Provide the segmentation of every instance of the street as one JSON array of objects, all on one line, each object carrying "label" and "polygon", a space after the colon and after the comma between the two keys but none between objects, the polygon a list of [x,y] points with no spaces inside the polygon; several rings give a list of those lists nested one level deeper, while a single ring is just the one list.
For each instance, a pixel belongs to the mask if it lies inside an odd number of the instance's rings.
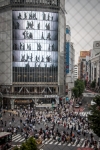
[{"label": "street", "polygon": [[[99,142],[99,141],[98,137],[92,132],[88,125],[87,118],[88,114],[90,114],[90,112],[88,106],[90,105],[92,98],[92,97],[85,93],[86,97],[84,95],[82,102],[82,106],[79,107],[81,108],[76,108],[74,113],[73,117],[71,117],[69,116],[73,114],[73,112],[68,112],[67,122],[66,119],[64,119],[66,115],[65,116],[64,108],[61,108],[60,106],[60,112],[62,115],[62,119],[58,117],[57,111],[53,111],[47,112],[49,111],[40,112],[38,111],[36,112],[37,118],[32,117],[30,118],[31,114],[32,116],[32,111],[28,110],[23,111],[21,110],[19,116],[17,112],[13,110],[9,111],[5,111],[5,114],[3,111],[3,115],[1,119],[2,121],[3,119],[3,125],[0,121],[0,130],[2,131],[4,130],[5,131],[16,128],[16,132],[13,131],[12,140],[12,144],[13,146],[17,145],[20,146],[26,139],[26,133],[28,133],[28,138],[34,135],[40,134],[40,136],[42,139],[42,149],[45,150],[49,149],[50,150],[55,149],[53,150],[62,149],[71,148],[76,149],[81,147],[82,148],[87,147],[85,148],[89,148],[91,146],[91,148],[95,148],[93,144],[92,146],[89,141],[86,145],[86,141],[90,139],[92,134],[93,134],[93,138],[97,141],[97,146]],[[63,133],[65,138],[66,133],[68,136],[74,133],[74,143],[73,141],[73,137],[71,142],[68,141],[66,142],[63,140]],[[51,116],[50,122],[47,118],[44,117],[47,115]],[[44,135],[44,131],[48,132],[49,133],[48,136],[46,132]],[[60,137],[62,137],[62,139],[58,140],[59,136]],[[40,121],[41,115],[43,119],[44,118],[45,118]],[[58,132],[56,136],[53,135],[57,132]],[[54,129],[52,129],[52,128],[54,124]],[[57,123],[55,124],[54,122],[56,121]],[[84,122],[85,122],[85,124],[81,123]],[[65,127],[64,124],[64,123],[66,123]],[[22,121],[22,122],[20,121],[21,119]],[[14,122],[13,120],[14,117]],[[69,118],[69,123],[68,121]],[[59,121],[60,123],[57,122]],[[5,124],[6,121],[6,126]],[[79,129],[79,134],[78,132]],[[41,130],[41,135],[40,133]]]}]

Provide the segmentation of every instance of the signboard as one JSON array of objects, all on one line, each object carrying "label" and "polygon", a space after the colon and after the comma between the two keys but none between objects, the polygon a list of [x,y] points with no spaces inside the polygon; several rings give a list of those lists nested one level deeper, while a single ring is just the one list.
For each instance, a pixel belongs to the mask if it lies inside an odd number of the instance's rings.
[{"label": "signboard", "polygon": [[56,95],[44,95],[45,98],[56,98],[58,96]]},{"label": "signboard", "polygon": [[80,57],[83,57],[90,56],[90,51],[80,51]]}]

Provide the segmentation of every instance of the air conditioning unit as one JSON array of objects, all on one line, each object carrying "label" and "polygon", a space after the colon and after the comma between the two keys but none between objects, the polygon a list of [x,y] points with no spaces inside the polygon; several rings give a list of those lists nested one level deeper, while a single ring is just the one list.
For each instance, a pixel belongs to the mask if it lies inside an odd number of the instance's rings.
[{"label": "air conditioning unit", "polygon": [[93,49],[95,49],[98,48],[96,49],[100,48],[100,41],[94,41],[93,44]]},{"label": "air conditioning unit", "polygon": [[100,43],[96,43],[96,47],[100,47]]}]

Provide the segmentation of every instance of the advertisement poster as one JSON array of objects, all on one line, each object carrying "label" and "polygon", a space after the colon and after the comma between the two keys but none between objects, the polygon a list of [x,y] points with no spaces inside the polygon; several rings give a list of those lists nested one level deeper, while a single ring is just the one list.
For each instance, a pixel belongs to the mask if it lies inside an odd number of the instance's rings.
[{"label": "advertisement poster", "polygon": [[[58,61],[58,13],[45,12],[31,11],[13,11],[13,15],[12,13],[13,19],[13,70],[14,74],[13,75],[16,79],[13,80],[17,80],[17,73],[19,69],[20,71],[20,76],[23,72],[24,69],[24,73],[29,71],[30,69],[30,72],[35,71],[35,75],[34,73],[33,76],[37,76],[38,75],[38,71],[36,71],[40,68],[42,68],[42,74],[43,72],[46,77],[50,71],[54,71],[54,74],[57,75]],[[45,71],[46,69],[47,67],[47,72]],[[28,82],[28,78],[29,78],[28,76],[27,80]]]}]

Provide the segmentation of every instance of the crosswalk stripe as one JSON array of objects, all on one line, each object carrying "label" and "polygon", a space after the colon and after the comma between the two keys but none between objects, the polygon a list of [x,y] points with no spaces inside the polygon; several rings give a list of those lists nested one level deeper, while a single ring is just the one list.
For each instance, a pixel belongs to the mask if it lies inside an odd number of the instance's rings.
[{"label": "crosswalk stripe", "polygon": [[85,145],[85,141],[84,141],[81,147],[84,147]]},{"label": "crosswalk stripe", "polygon": [[13,141],[21,137],[21,135],[18,136],[12,139],[12,141]]},{"label": "crosswalk stripe", "polygon": [[45,144],[48,144],[52,139],[51,137]]},{"label": "crosswalk stripe", "polygon": [[11,138],[14,139],[16,137],[20,136],[20,134],[16,135]]},{"label": "crosswalk stripe", "polygon": [[100,142],[98,140],[97,147],[98,148],[100,148]]},{"label": "crosswalk stripe", "polygon": [[[48,139],[50,140],[47,139],[43,141],[42,140],[42,145],[43,143],[46,144],[50,144],[59,145],[60,146],[61,145],[66,146],[64,145],[69,146],[83,147],[82,148],[84,147],[89,148],[90,147],[90,143],[88,143],[85,147],[85,144],[86,140],[82,138],[82,140],[81,138],[79,143],[77,143],[77,138],[74,143],[70,142],[71,143],[67,142],[63,143],[62,141],[60,142],[57,140],[53,140],[53,138]],[[91,146],[91,148],[94,148],[94,146]],[[25,140],[25,139],[24,138],[24,140]],[[21,140],[20,141],[21,143]]]},{"label": "crosswalk stripe", "polygon": [[[89,112],[80,112],[79,115],[86,116],[87,118],[88,114],[92,114]],[[75,112],[76,116],[78,113],[79,112]]]},{"label": "crosswalk stripe", "polygon": [[58,141],[53,144],[56,145],[59,143],[59,142]]},{"label": "crosswalk stripe", "polygon": [[54,140],[49,143],[49,144],[53,144]]},{"label": "crosswalk stripe", "polygon": [[57,145],[61,145],[62,143],[61,142]]},{"label": "crosswalk stripe", "polygon": [[24,138],[19,141],[20,142],[21,142],[25,140],[25,138]]},{"label": "crosswalk stripe", "polygon": [[12,145],[13,147],[17,147],[16,146],[20,148],[21,145]]},{"label": "crosswalk stripe", "polygon": [[85,114],[87,113],[83,113],[83,116],[87,115]]},{"label": "crosswalk stripe", "polygon": [[80,146],[82,143],[84,139],[81,139],[77,146],[77,147],[81,147]]},{"label": "crosswalk stripe", "polygon": [[81,115],[83,115],[83,112],[80,112]]},{"label": "crosswalk stripe", "polygon": [[72,144],[70,143],[66,146],[70,146]]},{"label": "crosswalk stripe", "polygon": [[63,143],[63,147],[64,146],[68,143]]},{"label": "crosswalk stripe", "polygon": [[14,141],[17,142],[23,138],[21,137],[16,140]]},{"label": "crosswalk stripe", "polygon": [[76,140],[72,146],[75,146],[77,142],[77,138]]},{"label": "crosswalk stripe", "polygon": [[46,138],[42,143],[44,144],[48,139]]}]

